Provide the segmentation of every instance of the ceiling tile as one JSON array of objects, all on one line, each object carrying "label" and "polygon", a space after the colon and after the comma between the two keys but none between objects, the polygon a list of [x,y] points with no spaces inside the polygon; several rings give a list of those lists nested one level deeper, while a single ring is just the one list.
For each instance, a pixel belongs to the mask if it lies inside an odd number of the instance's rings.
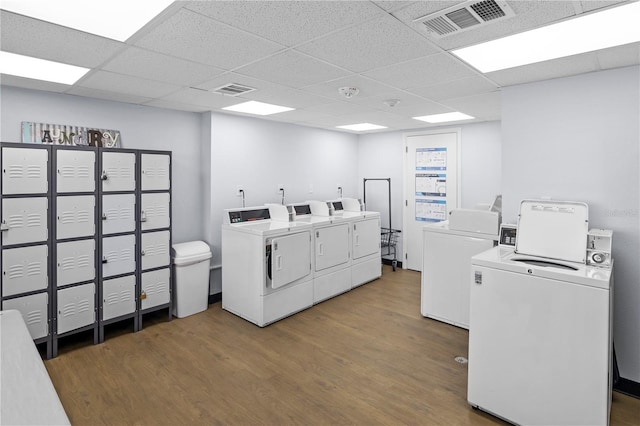
[{"label": "ceiling tile", "polygon": [[473,76],[478,74],[465,64],[448,53],[441,53],[434,55],[428,56],[374,70],[364,73],[365,76],[399,88],[405,89],[413,87],[422,87]]},{"label": "ceiling tile", "polygon": [[[376,81],[361,75],[355,74],[349,76],[310,86],[304,87],[303,90],[317,94],[327,98],[331,98],[335,101],[341,100],[346,101],[354,101],[360,99],[395,91],[396,89],[388,85]],[[337,91],[342,87],[357,87],[359,91],[357,95],[350,99],[346,98]]]},{"label": "ceiling tile", "polygon": [[590,12],[602,8],[606,8],[628,2],[628,0],[584,0],[580,1],[582,8],[585,12]]},{"label": "ceiling tile", "polygon": [[210,111],[209,108],[192,104],[185,104],[177,102],[168,101],[160,99],[154,99],[144,104],[148,106],[169,109],[182,111],[193,112],[203,112]]},{"label": "ceiling tile", "polygon": [[191,88],[183,88],[159,99],[165,102],[174,102],[184,104],[189,104],[200,107],[204,107],[211,110],[218,109],[239,103],[239,101],[234,97],[226,96],[208,91]]},{"label": "ceiling tile", "polygon": [[315,95],[311,93],[274,84],[270,87],[265,88],[244,94],[237,97],[238,99],[253,100],[262,102],[271,103],[282,106],[297,108],[303,108],[315,105],[331,103],[333,100]]},{"label": "ceiling tile", "polygon": [[0,74],[0,81],[2,85],[18,87],[29,89],[63,93],[70,89],[71,86],[63,84],[39,80],[4,74]]},{"label": "ceiling tile", "polygon": [[268,56],[281,49],[281,45],[265,40],[218,22],[212,19],[185,9],[181,9],[175,14],[160,24],[135,43],[138,46],[151,50],[180,58],[229,70],[262,57]]},{"label": "ceiling tile", "polygon": [[363,1],[220,1],[209,2],[200,1],[187,3],[185,7],[224,23],[287,46],[294,46],[344,27],[365,21],[381,14],[381,10],[371,3]]},{"label": "ceiling tile", "polygon": [[[435,107],[436,104],[419,96],[417,96],[409,92],[396,89],[397,90],[366,98],[358,98],[353,100],[352,102],[358,104],[359,106],[386,111],[393,112],[397,111],[399,107],[420,106],[425,108],[430,105]],[[393,108],[384,103],[390,100],[397,100],[399,101]]]},{"label": "ceiling tile", "polygon": [[35,19],[1,10],[0,15],[0,39],[1,49],[5,51],[89,68],[97,67],[125,46],[123,43]]},{"label": "ceiling tile", "polygon": [[490,93],[484,94],[461,98],[447,100],[443,103],[450,107],[452,110],[461,112],[472,116],[478,119],[491,120],[495,119],[495,117],[500,117],[501,109],[501,93],[498,91]]},{"label": "ceiling tile", "polygon": [[154,81],[105,71],[96,71],[82,79],[77,85],[82,87],[128,94],[151,98],[164,96],[179,89],[179,86]]},{"label": "ceiling tile", "polygon": [[379,18],[329,35],[298,47],[295,49],[355,72],[362,72],[439,52],[439,50],[432,46],[425,38],[408,28],[390,15],[384,15]]},{"label": "ceiling tile", "polygon": [[252,77],[259,78],[291,87],[298,88],[342,77],[348,74],[348,72],[308,56],[289,50],[284,52],[256,62],[244,67],[238,69],[234,72]]},{"label": "ceiling tile", "polygon": [[176,58],[162,54],[135,47],[129,47],[106,64],[102,69],[122,74],[140,77],[174,84],[184,86],[194,85],[207,80],[224,72],[223,70],[214,67]]},{"label": "ceiling tile", "polygon": [[639,42],[626,45],[600,50],[596,52],[597,57],[601,68],[604,69],[622,67],[640,64],[640,42]]},{"label": "ceiling tile", "polygon": [[462,97],[494,91],[498,89],[498,85],[493,83],[485,78],[478,76],[472,76],[461,79],[424,87],[415,87],[407,90],[418,95],[432,100],[439,101],[445,99]]},{"label": "ceiling tile", "polygon": [[355,114],[361,111],[361,107],[349,102],[339,101],[341,102],[337,102],[309,107],[304,109],[309,111],[322,113],[333,116],[340,116],[348,114]]},{"label": "ceiling tile", "polygon": [[112,101],[135,104],[142,104],[151,100],[151,97],[137,96],[126,93],[118,93],[110,91],[100,90],[91,88],[74,86],[66,92],[69,94]]},{"label": "ceiling tile", "polygon": [[518,84],[563,77],[599,70],[596,53],[592,52],[537,63],[493,72],[485,74],[488,78],[503,87]]},{"label": "ceiling tile", "polygon": [[406,7],[416,2],[412,1],[386,0],[374,0],[371,2],[375,4],[379,7],[388,12],[393,12]]}]

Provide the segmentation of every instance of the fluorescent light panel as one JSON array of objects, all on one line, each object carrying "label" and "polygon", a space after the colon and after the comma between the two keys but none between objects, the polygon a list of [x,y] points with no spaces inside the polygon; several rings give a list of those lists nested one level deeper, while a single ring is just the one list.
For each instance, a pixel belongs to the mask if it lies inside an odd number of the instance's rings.
[{"label": "fluorescent light panel", "polygon": [[529,31],[480,44],[452,51],[451,52],[480,71],[485,73],[568,56],[612,47],[640,41],[640,2],[628,4]]},{"label": "fluorescent light panel", "polygon": [[72,85],[89,71],[90,69],[71,65],[5,52],[0,52],[0,73],[10,75],[65,84]]},{"label": "fluorescent light panel", "polygon": [[413,117],[413,119],[424,121],[430,123],[440,123],[445,122],[467,120],[476,118],[460,112],[452,112],[450,113],[445,113],[425,116]]},{"label": "fluorescent light panel", "polygon": [[373,130],[384,129],[388,127],[369,123],[360,123],[358,124],[347,125],[339,126],[335,126],[338,128],[355,131],[362,131]]},{"label": "fluorescent light panel", "polygon": [[102,0],[98,1],[80,0],[2,0],[0,8],[12,12],[97,35],[120,41],[126,40],[172,3],[172,0]]},{"label": "fluorescent light panel", "polygon": [[268,115],[294,110],[294,108],[287,107],[254,101],[250,101],[242,103],[222,108],[224,110],[239,112],[258,115]]}]

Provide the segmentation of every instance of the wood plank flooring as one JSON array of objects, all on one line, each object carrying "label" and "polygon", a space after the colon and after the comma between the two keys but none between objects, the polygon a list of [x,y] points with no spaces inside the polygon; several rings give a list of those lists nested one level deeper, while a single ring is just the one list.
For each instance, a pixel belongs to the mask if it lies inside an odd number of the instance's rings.
[{"label": "wood plank flooring", "polygon": [[[59,355],[45,364],[72,424],[77,425],[261,425],[400,425],[488,425],[505,423],[489,415],[472,409],[466,402],[467,366],[453,361],[456,356],[467,356],[468,331],[422,317],[420,313],[420,273],[401,270],[394,272],[385,266],[382,278],[339,296],[264,328],[260,328],[221,309],[221,303],[212,304],[204,313],[167,322],[166,311],[145,319],[143,331],[133,333],[122,327],[109,330],[104,344],[92,345],[90,340],[60,341]],[[611,425],[636,425],[640,424],[640,400],[614,392]]]}]

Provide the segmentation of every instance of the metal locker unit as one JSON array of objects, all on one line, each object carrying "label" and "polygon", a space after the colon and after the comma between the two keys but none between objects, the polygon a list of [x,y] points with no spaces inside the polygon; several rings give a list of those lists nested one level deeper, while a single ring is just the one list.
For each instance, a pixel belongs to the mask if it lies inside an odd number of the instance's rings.
[{"label": "metal locker unit", "polygon": [[96,152],[94,151],[73,149],[58,149],[56,152],[56,190],[58,193],[73,192],[95,192],[95,172]]},{"label": "metal locker unit", "polygon": [[138,253],[140,265],[138,279],[140,284],[139,291],[139,324],[141,328],[144,314],[150,312],[162,309],[168,309],[168,319],[172,319],[172,275],[170,254],[171,242],[171,151],[139,151],[139,157],[138,162],[140,166],[138,177],[140,183],[139,200],[140,229],[138,234],[140,247]]},{"label": "metal locker unit", "polygon": [[47,197],[31,197],[27,198],[3,198],[2,203],[2,246],[47,241],[48,237],[48,209],[49,203]]},{"label": "metal locker unit", "polygon": [[160,193],[143,193],[141,197],[141,230],[147,230],[165,228],[170,227],[170,194],[166,192]]},{"label": "metal locker unit", "polygon": [[57,334],[60,335],[75,330],[82,329],[95,323],[95,283],[90,283],[77,286],[68,287],[57,291]]},{"label": "metal locker unit", "polygon": [[102,319],[106,321],[129,314],[135,313],[136,309],[135,286],[136,282],[134,275],[121,277],[102,281],[102,289],[103,293],[102,302]]},{"label": "metal locker unit", "polygon": [[103,278],[126,274],[135,272],[136,268],[136,258],[135,253],[136,239],[134,234],[126,235],[111,237],[104,237],[102,240],[102,276]]},{"label": "metal locker unit", "polygon": [[2,165],[0,204],[0,216],[1,248],[0,265],[2,272],[0,284],[0,309],[15,309],[21,312],[23,318],[36,344],[46,343],[46,357],[51,358],[53,352],[51,326],[52,274],[51,257],[52,249],[50,241],[52,204],[48,196],[51,190],[51,146],[36,144],[0,143],[0,161]]},{"label": "metal locker unit", "polygon": [[102,182],[102,192],[127,191],[136,191],[135,169],[136,161],[136,156],[135,152],[114,152],[110,150],[101,150],[101,173],[100,178]]},{"label": "metal locker unit", "polygon": [[89,239],[69,242],[57,243],[57,268],[56,283],[57,287],[94,280],[96,276],[95,265],[95,240]]},{"label": "metal locker unit", "polygon": [[[15,298],[3,301],[2,306],[3,311],[13,309],[20,311],[30,333],[32,337],[36,341],[40,339],[45,338],[49,335],[49,315],[48,302],[49,296],[47,292],[43,292]],[[48,355],[49,359],[52,356]]]},{"label": "metal locker unit", "polygon": [[94,195],[84,195],[80,196],[58,196],[56,199],[56,235],[57,239],[66,239],[84,237],[93,237],[95,233],[95,204],[96,200]]},{"label": "metal locker unit", "polygon": [[142,273],[141,286],[141,311],[163,305],[165,305],[170,302],[170,268],[165,268],[159,270]]},{"label": "metal locker unit", "polygon": [[102,213],[101,217],[102,225],[102,234],[104,235],[131,232],[135,232],[136,227],[135,214],[135,194],[114,194],[102,196]]},{"label": "metal locker unit", "polygon": [[159,154],[141,153],[141,191],[160,190],[170,190],[170,175],[171,157],[165,154]]},{"label": "metal locker unit", "polygon": [[48,160],[49,154],[48,150],[42,149],[33,149],[2,147],[2,191],[3,195],[17,194],[23,194],[48,193]]},{"label": "metal locker unit", "polygon": [[141,235],[141,268],[143,271],[170,265],[170,231],[161,231],[159,232],[155,232],[145,233]]},{"label": "metal locker unit", "polygon": [[9,296],[41,290],[46,290],[49,284],[48,273],[48,247],[45,243],[41,245],[10,249],[6,249],[2,251],[2,296]]}]

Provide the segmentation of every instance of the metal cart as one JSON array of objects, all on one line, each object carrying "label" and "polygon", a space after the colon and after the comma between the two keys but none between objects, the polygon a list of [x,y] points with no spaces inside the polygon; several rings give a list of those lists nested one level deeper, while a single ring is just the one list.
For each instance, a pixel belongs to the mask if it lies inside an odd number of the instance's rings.
[{"label": "metal cart", "polygon": [[363,201],[366,207],[367,185],[367,181],[386,181],[388,189],[388,227],[381,227],[381,259],[390,261],[393,271],[396,270],[398,262],[396,248],[398,236],[401,231],[396,229],[393,229],[391,225],[391,178],[364,178],[363,183],[364,187],[363,192]]}]

